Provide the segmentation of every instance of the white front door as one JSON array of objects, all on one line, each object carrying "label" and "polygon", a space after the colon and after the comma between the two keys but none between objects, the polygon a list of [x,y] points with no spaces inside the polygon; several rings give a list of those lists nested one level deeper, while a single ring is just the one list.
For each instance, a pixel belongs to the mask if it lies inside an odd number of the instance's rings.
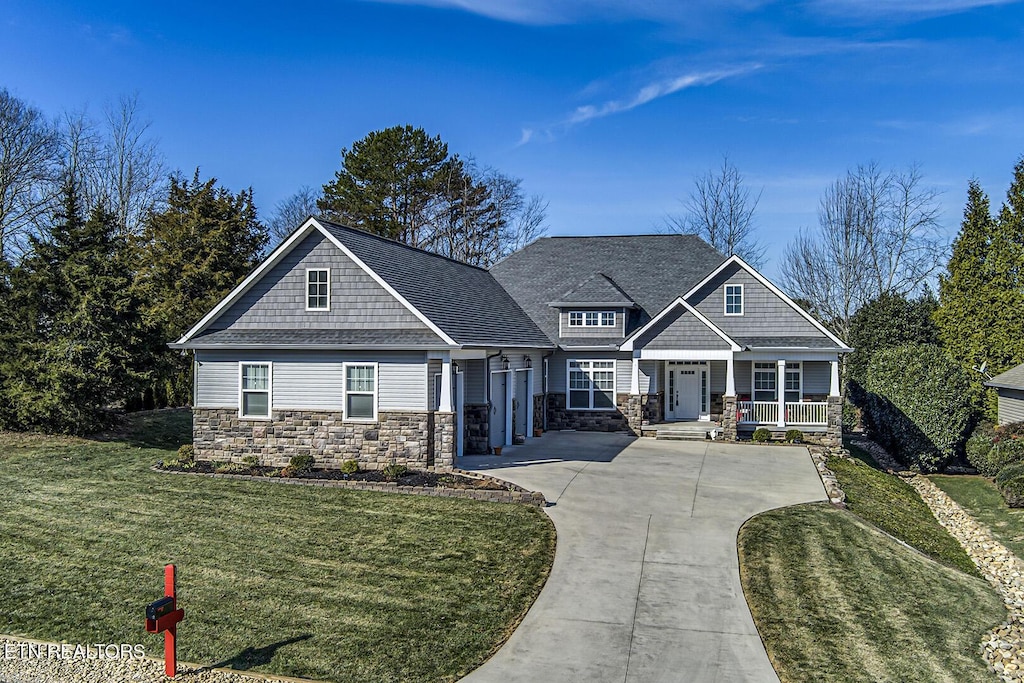
[{"label": "white front door", "polygon": [[665,410],[666,420],[696,420],[705,418],[704,412],[705,399],[704,395],[707,384],[707,367],[703,365],[670,363],[667,368],[666,395],[666,405]]}]

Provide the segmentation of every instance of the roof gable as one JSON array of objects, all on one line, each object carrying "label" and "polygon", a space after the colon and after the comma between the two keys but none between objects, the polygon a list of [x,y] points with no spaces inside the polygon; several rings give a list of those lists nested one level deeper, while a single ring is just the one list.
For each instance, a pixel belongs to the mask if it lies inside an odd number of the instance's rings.
[{"label": "roof gable", "polygon": [[[633,351],[644,347],[657,348],[667,348],[661,343],[692,343],[697,344],[696,348],[717,350],[721,349],[742,350],[740,345],[694,307],[680,297],[668,305],[646,324],[638,329],[625,340],[620,348],[624,351]],[[670,348],[680,348],[678,345]]]},{"label": "roof gable", "polygon": [[996,376],[985,382],[985,386],[997,388],[1024,390],[1024,363],[1006,371]]}]

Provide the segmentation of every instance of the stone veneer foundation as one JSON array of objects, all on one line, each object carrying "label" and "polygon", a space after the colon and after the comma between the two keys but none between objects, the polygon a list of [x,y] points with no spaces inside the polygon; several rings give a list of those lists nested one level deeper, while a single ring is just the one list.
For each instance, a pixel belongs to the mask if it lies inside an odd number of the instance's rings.
[{"label": "stone veneer foundation", "polygon": [[573,429],[583,431],[629,431],[630,427],[621,407],[627,405],[629,398],[629,394],[619,394],[616,399],[619,407],[615,410],[571,410],[566,408],[566,394],[562,393],[547,394],[548,422],[548,429],[552,431],[567,429]]},{"label": "stone veneer foundation", "polygon": [[445,469],[454,466],[455,422],[454,413],[381,412],[374,423],[344,422],[340,412],[298,411],[274,411],[272,420],[241,419],[234,408],[216,409],[195,408],[193,412],[193,435],[196,458],[202,460],[240,462],[245,456],[256,456],[262,466],[284,467],[295,455],[312,455],[318,468],[337,469],[345,460],[356,460],[363,469],[380,469],[392,462],[418,468],[433,467]]},{"label": "stone veneer foundation", "polygon": [[486,454],[489,449],[489,427],[488,416],[489,408],[487,404],[464,404],[464,410],[465,416],[464,449],[465,454]]}]

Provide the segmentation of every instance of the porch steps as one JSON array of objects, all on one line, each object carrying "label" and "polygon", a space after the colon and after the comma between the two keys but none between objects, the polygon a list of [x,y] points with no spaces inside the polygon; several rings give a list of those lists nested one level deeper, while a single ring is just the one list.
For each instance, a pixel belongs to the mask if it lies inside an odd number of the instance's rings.
[{"label": "porch steps", "polygon": [[717,425],[710,423],[672,423],[644,426],[641,431],[642,436],[653,437],[659,440],[690,440],[703,441],[709,438],[709,433],[712,429],[716,429]]}]

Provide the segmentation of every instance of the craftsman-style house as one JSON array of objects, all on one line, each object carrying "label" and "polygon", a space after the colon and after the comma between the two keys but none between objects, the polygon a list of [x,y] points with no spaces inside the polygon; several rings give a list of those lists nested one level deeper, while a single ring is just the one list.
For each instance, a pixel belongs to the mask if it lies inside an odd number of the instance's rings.
[{"label": "craftsman-style house", "polygon": [[172,346],[195,351],[194,438],[198,458],[226,460],[255,454],[266,464],[283,465],[293,454],[312,454],[320,466],[331,467],[351,458],[370,468],[393,462],[449,468],[464,454],[482,453],[532,437],[541,430],[627,430],[639,434],[647,426],[676,422],[704,424],[717,436],[732,440],[762,425],[778,431],[793,427],[829,438],[839,437],[841,409],[838,361],[850,348],[739,257],[727,258],[693,235],[667,235],[541,238],[487,271],[324,220],[311,218],[282,242],[254,272]]}]

